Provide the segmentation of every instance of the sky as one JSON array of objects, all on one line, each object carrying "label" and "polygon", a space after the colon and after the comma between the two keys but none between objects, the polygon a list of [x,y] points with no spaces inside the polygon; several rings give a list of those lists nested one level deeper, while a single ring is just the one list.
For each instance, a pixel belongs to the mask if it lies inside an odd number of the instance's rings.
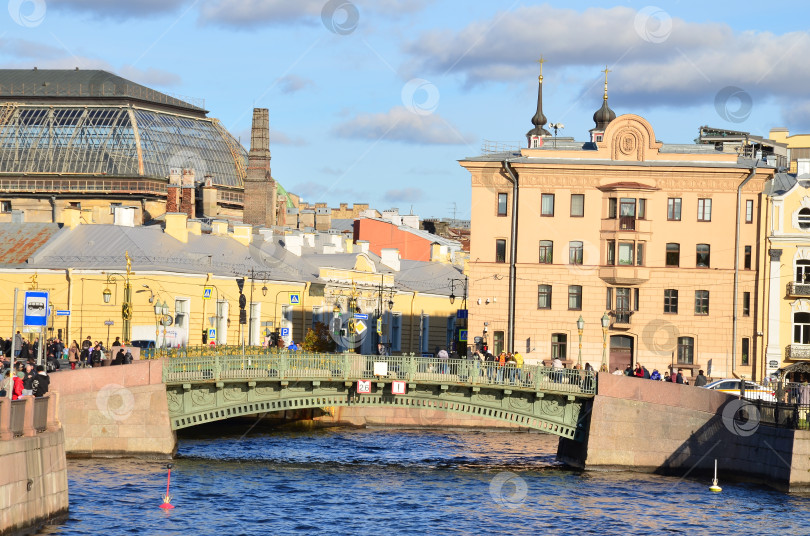
[{"label": "sky", "polygon": [[401,0],[8,0],[8,15],[0,13],[0,68],[101,68],[171,95],[204,100],[204,107],[247,146],[253,107],[269,108],[273,178],[308,202],[367,203],[380,210],[395,207],[425,217],[470,218],[470,177],[457,160],[478,155],[487,142],[523,148],[536,106],[538,59],[543,56],[544,112],[550,122],[564,124],[558,135],[587,141],[593,114],[601,105],[605,68],[609,69],[609,105],[618,114],[635,113],[650,121],[658,139],[666,143],[691,143],[702,124],[765,135],[773,127],[788,127],[792,133],[810,133],[810,34],[810,1],[773,1],[766,4],[682,0],[651,5],[643,1],[580,1],[541,3],[513,1]]}]

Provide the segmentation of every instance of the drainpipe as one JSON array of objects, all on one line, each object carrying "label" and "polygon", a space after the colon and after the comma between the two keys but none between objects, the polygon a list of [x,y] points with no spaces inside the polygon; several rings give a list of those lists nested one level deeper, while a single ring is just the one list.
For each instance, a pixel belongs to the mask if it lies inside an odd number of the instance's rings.
[{"label": "drainpipe", "polygon": [[512,353],[514,350],[515,326],[515,305],[516,271],[517,239],[518,205],[518,188],[519,184],[517,175],[510,166],[508,160],[504,160],[503,165],[508,175],[513,187],[512,192],[512,206],[510,250],[509,285],[508,308],[507,341],[507,352]]},{"label": "drainpipe", "polygon": [[[72,268],[66,268],[66,277],[68,284],[67,304],[67,308],[70,312],[72,309]],[[69,348],[72,339],[70,338],[71,326],[71,315],[66,316],[66,328],[64,340]]]},{"label": "drainpipe", "polygon": [[52,223],[57,223],[57,216],[56,201],[56,197],[54,196],[50,196],[49,201],[50,199],[52,214]]},{"label": "drainpipe", "polygon": [[[734,261],[733,307],[732,330],[732,377],[739,378],[736,368],[737,343],[738,309],[739,264],[739,250],[741,223],[740,213],[741,205],[741,193],[742,189],[755,175],[758,161],[754,161],[754,163],[749,174],[737,187],[736,206],[735,254]],[[749,352],[751,351],[749,346]]]}]

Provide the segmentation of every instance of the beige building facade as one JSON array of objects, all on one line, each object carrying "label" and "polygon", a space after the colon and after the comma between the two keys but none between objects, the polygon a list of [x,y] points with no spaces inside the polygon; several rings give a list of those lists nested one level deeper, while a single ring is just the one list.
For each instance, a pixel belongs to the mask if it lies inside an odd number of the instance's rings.
[{"label": "beige building facade", "polygon": [[[667,145],[657,141],[652,126],[639,115],[623,115],[611,120],[604,130],[587,143],[529,140],[531,148],[515,153],[496,153],[460,161],[472,176],[469,323],[470,337],[481,336],[491,351],[518,350],[530,361],[548,361],[558,355],[569,367],[580,361],[577,320],[582,317],[581,362],[612,370],[639,363],[662,372],[672,365],[695,374],[700,368],[716,378],[734,374],[751,377],[761,340],[757,335],[755,302],[758,291],[758,272],[764,253],[759,234],[763,186],[774,170],[703,145]],[[607,330],[601,327],[606,314]],[[735,325],[735,285],[737,294]]]}]

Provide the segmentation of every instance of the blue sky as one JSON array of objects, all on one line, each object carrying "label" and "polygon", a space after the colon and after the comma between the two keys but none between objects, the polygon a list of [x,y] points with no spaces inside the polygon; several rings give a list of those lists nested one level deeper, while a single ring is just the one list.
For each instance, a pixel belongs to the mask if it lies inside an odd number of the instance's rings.
[{"label": "blue sky", "polygon": [[702,124],[766,135],[771,126],[788,126],[793,133],[810,131],[810,38],[807,27],[810,4],[804,0],[775,2],[750,8],[738,2],[607,2],[536,3],[493,0],[486,2],[410,0],[8,0],[8,15],[0,17],[0,64],[7,68],[102,68],[167,93],[205,99],[205,107],[247,146],[253,106],[270,108],[272,173],[285,187],[312,202],[367,202],[379,209],[394,207],[426,217],[451,217],[454,203],[457,217],[470,217],[470,180],[456,160],[479,154],[484,139],[523,146],[536,103],[538,56],[544,55],[544,111],[549,120],[566,125],[559,135],[586,141],[594,112],[601,104],[604,65],[609,66],[610,105],[617,114],[636,113],[649,119],[660,141],[676,143],[692,142]]}]

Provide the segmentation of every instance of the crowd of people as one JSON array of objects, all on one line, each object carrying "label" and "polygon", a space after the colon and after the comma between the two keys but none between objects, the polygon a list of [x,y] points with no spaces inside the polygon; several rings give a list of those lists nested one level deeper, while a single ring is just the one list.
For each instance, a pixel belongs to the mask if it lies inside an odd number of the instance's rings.
[{"label": "crowd of people", "polygon": [[[661,381],[679,384],[689,385],[689,380],[684,376],[683,369],[671,366],[668,372],[660,373],[656,368],[651,372],[641,364],[637,363],[634,369],[629,363],[623,372],[617,366],[612,374],[617,375],[622,375],[644,379],[649,379],[655,381]],[[708,383],[708,379],[705,375],[703,370],[699,370],[698,374],[694,379],[693,385],[699,387],[704,386]]]},{"label": "crowd of people", "polygon": [[[67,361],[71,369],[102,366],[107,360],[109,365],[121,365],[133,363],[133,355],[117,336],[108,350],[101,341],[93,341],[89,335],[81,344],[75,340],[67,347],[59,337],[46,340],[43,348],[46,365],[37,365],[40,349],[38,336],[29,342],[19,331],[12,337],[4,338],[0,336],[0,360],[2,364],[0,376],[0,397],[9,396],[14,400],[22,396],[44,396],[48,391],[50,381],[47,370],[59,370],[61,366],[60,362]],[[14,371],[10,370],[13,345]]]}]

